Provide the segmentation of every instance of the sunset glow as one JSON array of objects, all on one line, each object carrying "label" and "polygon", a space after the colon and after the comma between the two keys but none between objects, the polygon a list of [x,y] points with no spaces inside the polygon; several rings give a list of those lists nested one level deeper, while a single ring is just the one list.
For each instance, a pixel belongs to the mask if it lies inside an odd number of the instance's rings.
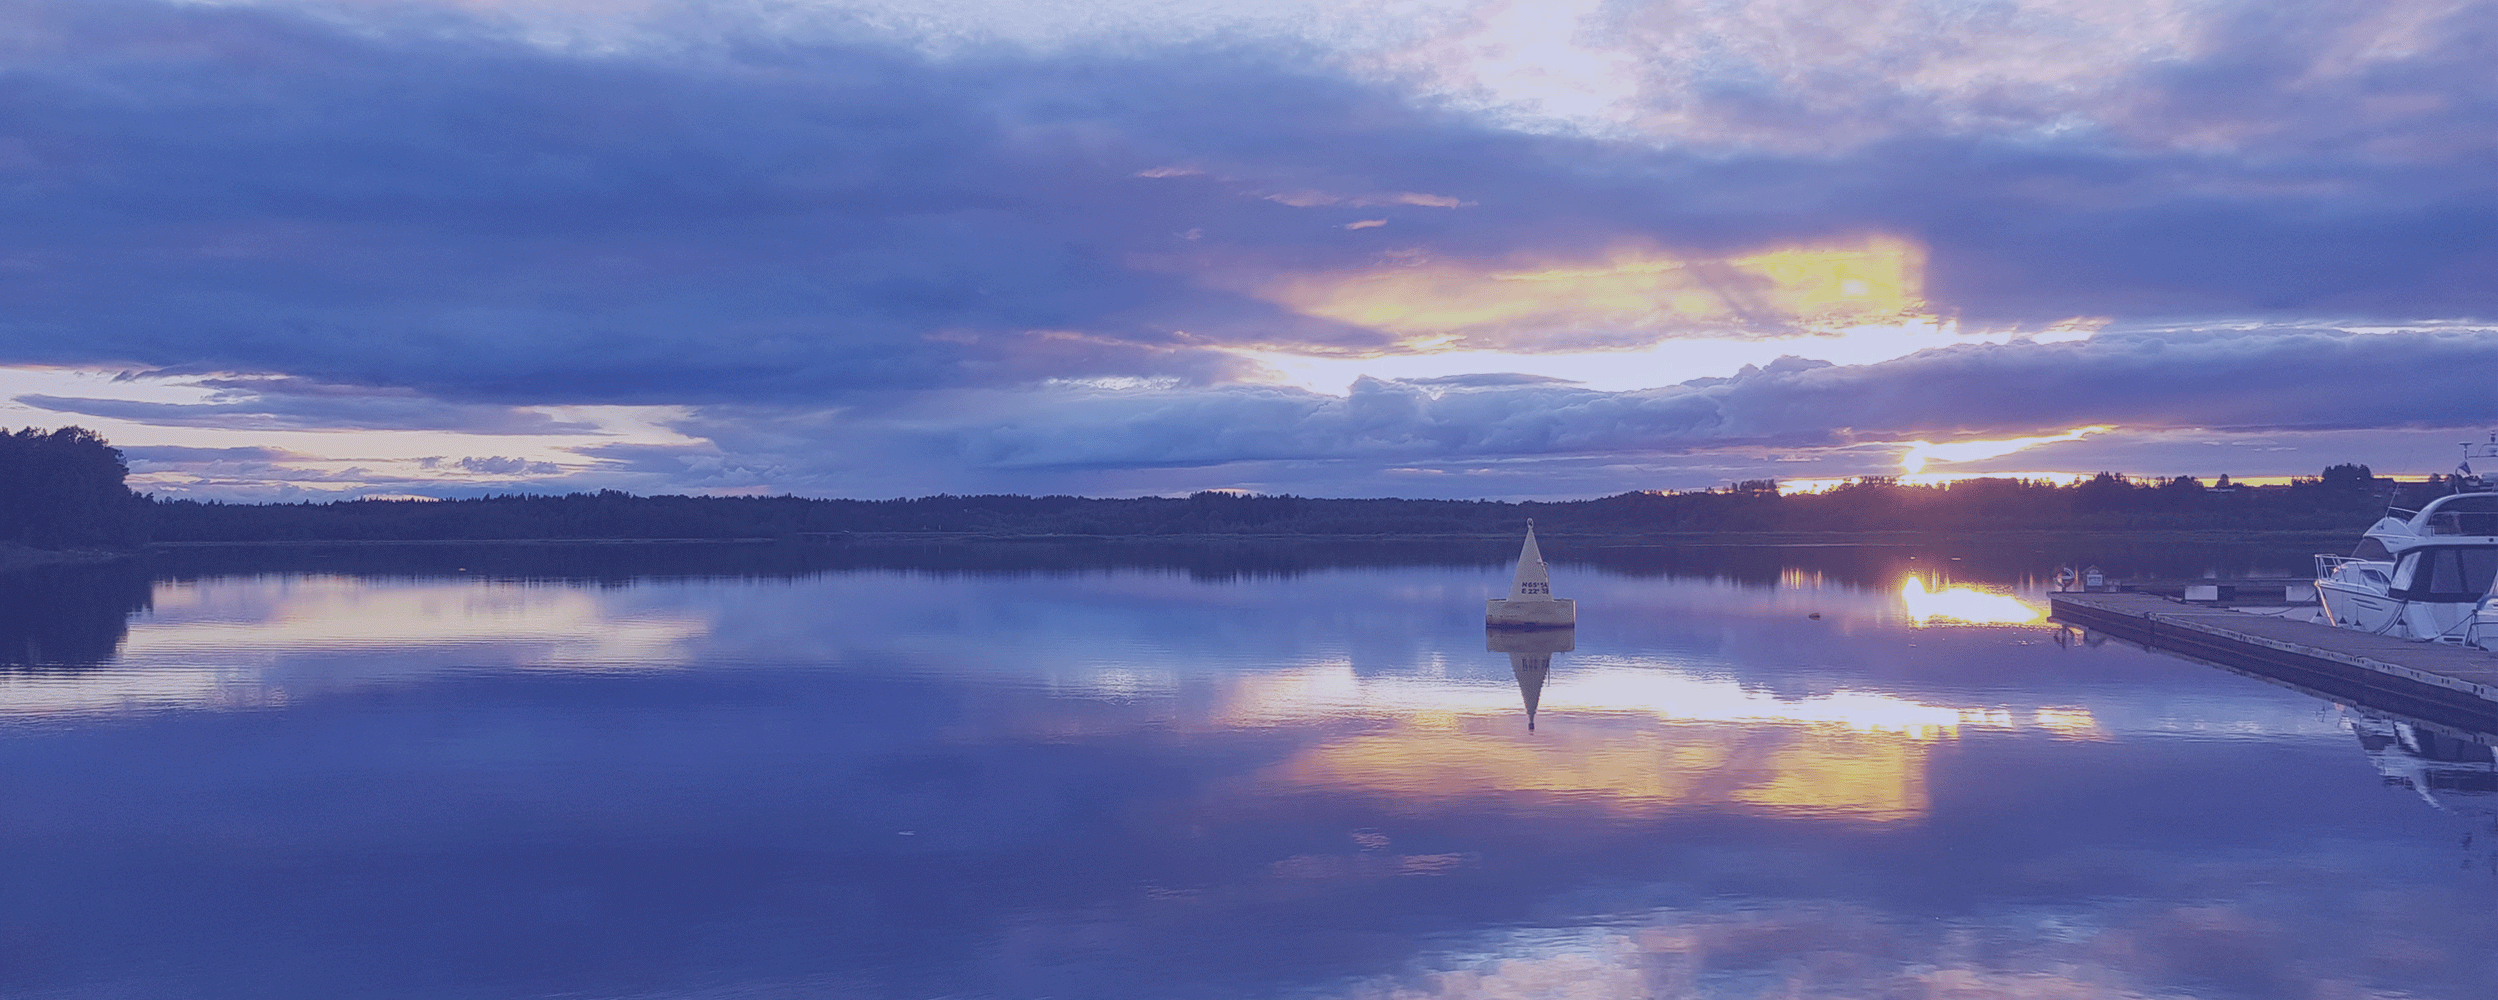
[{"label": "sunset glow", "polygon": [[1627,730],[1614,726],[1538,734],[1538,739],[1491,739],[1469,728],[1415,726],[1318,746],[1271,770],[1268,778],[1288,785],[1391,796],[1405,809],[1451,806],[1468,800],[1519,795],[1571,798],[1622,815],[1651,816],[1675,810],[1735,807],[1783,817],[1892,822],[1914,819],[1926,811],[1926,744],[1904,735],[1806,727],[1751,729],[1722,726],[1672,726]]},{"label": "sunset glow", "polygon": [[[2015,713],[2000,707],[1935,705],[1870,691],[1845,690],[1792,700],[1726,680],[1700,677],[1654,666],[1595,664],[1577,667],[1542,690],[1542,712],[1622,716],[1664,723],[1710,723],[1830,726],[1854,732],[1891,734],[1920,740],[1955,737],[1963,728],[2016,731],[2026,727]],[[1515,716],[1521,709],[1515,687],[1410,677],[1363,678],[1345,665],[1318,665],[1242,678],[1230,689],[1214,718],[1218,725],[1269,726],[1329,718],[1365,717],[1431,720],[1453,725],[1459,719]],[[2050,729],[2071,729],[2069,719]]]},{"label": "sunset glow", "polygon": [[[1414,808],[1510,794],[1577,797],[1606,810],[1641,816],[1685,808],[1740,807],[1776,815],[1893,823],[1924,813],[1927,747],[1965,731],[2040,731],[2066,740],[2107,738],[2087,709],[2058,706],[2027,709],[1941,706],[1858,690],[1794,700],[1668,670],[1597,664],[1557,671],[1541,690],[1542,731],[1528,735],[1520,724],[1520,693],[1511,685],[1459,683],[1411,677],[1362,678],[1346,668],[1321,666],[1239,679],[1217,719],[1229,726],[1280,726],[1349,718],[1375,720],[1364,732],[1307,750],[1269,772],[1271,781],[1391,796]],[[1958,590],[1943,601],[1975,614]]]},{"label": "sunset glow", "polygon": [[[875,497],[996,494],[1137,496],[1231,488],[1321,496],[1556,499],[1780,481],[1965,472],[2044,448],[2032,470],[2279,479],[2350,461],[2410,477],[2453,466],[2411,444],[2481,427],[2467,375],[2498,364],[2498,318],[2460,225],[2491,202],[2477,92],[2487,63],[2465,5],[2329,11],[2261,57],[2231,48],[2234,14],[2200,7],[2128,12],[2027,0],[1975,21],[1893,4],[1799,35],[1819,12],[1496,0],[1296,5],[763,4],[125,0],[105,20],[74,0],[25,0],[0,18],[29,47],[10,69],[41,110],[10,132],[23,202],[0,249],[0,417],[17,427],[89,426],[126,450],[142,490],[231,501],[586,491]],[[2401,379],[2413,392],[2326,414],[2300,401]],[[669,113],[617,117],[617,73],[636,80],[637,105]],[[2231,90],[2243,65],[2302,67]]]},{"label": "sunset glow", "polygon": [[1729,258],[1682,257],[1651,249],[1622,250],[1598,261],[1556,262],[1525,268],[1427,260],[1346,274],[1308,275],[1285,279],[1265,288],[1261,295],[1306,314],[1396,333],[1415,346],[1455,349],[1490,347],[1527,351],[1633,343],[1715,329],[1791,326],[1813,328],[1877,317],[1908,318],[1922,307],[1923,249],[1893,237],[1873,237],[1856,246],[1788,248]]},{"label": "sunset glow", "polygon": [[1909,474],[1921,473],[1930,462],[1963,462],[1999,457],[2045,444],[2079,440],[2090,435],[2107,433],[2116,429],[2108,426],[2092,426],[2073,429],[2054,435],[1988,440],[1965,440],[1937,444],[1925,441],[1912,441],[1900,461],[1901,467]]},{"label": "sunset glow", "polygon": [[[2471,1000],[2498,996],[2487,905],[2498,877],[2498,731],[2430,684],[2467,654],[2408,614],[2367,636],[2315,605],[2310,554],[2377,550],[2367,526],[2498,474],[2498,0],[0,0],[0,999],[1285,997],[1294,1000]],[[2292,668],[2365,650],[2368,684]]]},{"label": "sunset glow", "polygon": [[2043,620],[2046,613],[2012,596],[1959,586],[1947,586],[1930,592],[1922,579],[1912,576],[1901,583],[1900,598],[1912,625],[1919,626],[1946,623],[1979,624],[2027,624]]}]

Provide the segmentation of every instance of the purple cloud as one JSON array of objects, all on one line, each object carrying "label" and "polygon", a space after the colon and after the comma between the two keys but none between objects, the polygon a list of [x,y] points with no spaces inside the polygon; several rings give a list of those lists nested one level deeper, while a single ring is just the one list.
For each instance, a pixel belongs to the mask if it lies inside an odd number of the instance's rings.
[{"label": "purple cloud", "polygon": [[[1202,382],[1230,377],[1237,365],[1204,346],[1232,342],[1378,348],[1378,332],[1297,315],[1235,290],[1280,270],[1367,266],[1379,248],[1341,232],[1342,219],[1268,199],[1273,190],[1427,192],[1469,208],[1379,201],[1402,245],[1455,261],[1586,255],[1629,241],[1723,253],[1877,229],[1927,243],[1937,303],[1980,319],[2315,313],[2394,318],[2485,316],[2498,309],[2490,150],[2462,141],[2497,122],[2470,32],[2324,82],[2266,67],[2327,61],[2353,18],[2310,4],[2274,16],[2311,27],[2245,36],[2221,27],[2170,63],[2120,66],[2100,125],[2040,132],[2052,104],[2012,102],[1994,116],[1888,114],[1882,133],[1835,154],[1722,137],[1709,151],[1514,131],[1347,77],[1279,46],[984,51],[937,59],[873,40],[793,41],[578,55],[429,23],[347,26],[273,9],[29,0],[0,15],[20,43],[0,124],[10,153],[1,350],[17,361],[193,364],[509,401],[644,402],[829,398],[866,390],[1012,384],[1051,376],[1166,375]],[[1711,107],[1797,107],[1884,64],[1864,53],[1820,78],[1772,81],[1749,106],[1710,81],[1685,81]],[[2197,143],[2219,110],[2294,92],[2322,103],[2232,147]],[[2354,133],[2352,110],[2408,94],[2427,103]],[[1808,132],[1821,118],[1762,110],[1759,127]],[[1137,177],[1175,161],[1205,164],[1198,176]],[[1917,91],[1897,80],[1884,85],[1904,107]]]},{"label": "purple cloud", "polygon": [[[1730,449],[1845,449],[1865,440],[2028,433],[2089,424],[2297,433],[2486,423],[2461,373],[2491,370],[2482,322],[2498,316],[2498,4],[2236,2],[2169,12],[2027,2],[1980,10],[1890,0],[1838,10],[1659,2],[1607,6],[1581,39],[1627,60],[1624,116],[1604,129],[1539,124],[1472,92],[1443,47],[1366,61],[1291,37],[1069,39],[1053,46],[935,45],[837,24],[775,34],[758,20],[661,5],[657,29],[579,48],[531,43],[494,17],[408,7],[202,5],[141,0],[23,0],[0,10],[8,73],[0,118],[0,364],[108,364],[244,376],[201,405],[23,396],[58,413],[197,427],[450,429],[503,434],[579,430],[524,407],[546,404],[681,404],[708,447],[585,449],[623,483],[659,488],[1045,488],[1162,491],[1184,470],[1236,469],[1272,483],[1394,483],[1534,463],[1567,463],[1584,484],[1734,470]],[[1880,235],[1923,247],[1927,305],[1974,327],[2111,316],[2118,331],[2085,344],[1964,347],[1872,366],[1774,367],[1731,380],[1620,394],[1502,374],[1360,384],[1345,398],[1260,386],[1233,346],[1356,355],[1404,348],[1358,301],[1304,314],[1276,303],[1279,280],[1429,266],[1486,277],[1638,249],[1700,262]],[[1720,333],[1790,335],[1793,317],[1735,307]],[[2338,327],[2461,320],[2450,332],[2356,337]],[[1633,344],[1675,334],[1630,326],[1571,332],[1586,343]]]}]

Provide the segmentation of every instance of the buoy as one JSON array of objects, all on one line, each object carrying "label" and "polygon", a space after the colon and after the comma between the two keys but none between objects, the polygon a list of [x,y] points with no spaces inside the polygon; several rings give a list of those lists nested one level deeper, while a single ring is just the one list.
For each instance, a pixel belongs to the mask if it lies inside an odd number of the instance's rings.
[{"label": "buoy", "polygon": [[1492,599],[1487,602],[1486,624],[1488,628],[1562,628],[1575,626],[1575,602],[1570,599],[1552,597],[1548,569],[1540,554],[1531,519],[1514,575],[1512,591],[1507,599]]}]

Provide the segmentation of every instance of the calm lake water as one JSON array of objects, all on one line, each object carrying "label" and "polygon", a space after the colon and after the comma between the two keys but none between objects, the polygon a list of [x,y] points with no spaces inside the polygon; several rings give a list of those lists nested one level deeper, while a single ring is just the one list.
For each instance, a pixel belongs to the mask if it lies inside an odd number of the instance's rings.
[{"label": "calm lake water", "polygon": [[[0,996],[15,998],[1518,998],[1571,997],[2474,998],[2498,993],[2498,781],[2480,744],[2223,670],[2054,629],[2037,579],[2073,553],[2048,549],[1602,549],[1548,540],[1557,593],[1580,599],[1582,624],[1545,672],[1486,645],[1481,600],[1505,590],[1510,543],[1349,548],[923,548],[826,553],[467,551],[210,553],[9,581],[0,600]],[[2113,567],[2296,571],[2302,554],[2150,547],[2099,553]]]}]

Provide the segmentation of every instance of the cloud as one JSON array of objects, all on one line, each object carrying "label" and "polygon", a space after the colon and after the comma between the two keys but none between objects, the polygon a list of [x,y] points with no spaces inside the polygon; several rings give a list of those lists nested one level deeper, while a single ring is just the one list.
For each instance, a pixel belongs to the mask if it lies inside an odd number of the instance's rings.
[{"label": "cloud", "polygon": [[543,476],[560,474],[564,471],[562,467],[550,462],[534,462],[520,458],[500,456],[486,457],[465,457],[454,463],[458,468],[471,472],[500,476],[510,476],[526,474]]},{"label": "cloud", "polygon": [[315,457],[282,449],[259,447],[197,447],[157,445],[119,448],[125,458],[135,465],[166,465],[181,463],[226,461],[237,462],[271,462]]},{"label": "cloud", "polygon": [[[2331,461],[2376,461],[2384,470],[2437,471],[2448,466],[2446,428],[2474,428],[2487,419],[2472,386],[2498,359],[2498,339],[2481,330],[2373,334],[2268,329],[2259,331],[2118,330],[2084,342],[1986,345],[1930,350],[1884,364],[1844,366],[1794,359],[1737,374],[1651,390],[1605,393],[1550,379],[1493,375],[1421,380],[1361,379],[1342,397],[1271,386],[1104,389],[1078,385],[941,394],[891,409],[791,411],[766,407],[707,407],[673,428],[709,443],[703,447],[603,450],[599,456],[704,488],[742,486],[868,496],[932,490],[1165,492],[1221,486],[1334,495],[1583,496],[1640,488],[1694,488],[1732,477],[1891,474],[1914,448],[2018,435],[2053,440],[2002,460],[2169,473],[2309,474]],[[2125,463],[2123,442],[2150,449],[2150,469]],[[2352,384],[2406,386],[2345,402]],[[2120,424],[2124,429],[2074,441],[2070,428]]]},{"label": "cloud", "polygon": [[1882,321],[1909,322],[1923,317],[1923,249],[1896,239],[1876,237],[1834,245],[1780,249],[1727,259],[1689,258],[1640,247],[1620,247],[1602,258],[1486,265],[1476,262],[1401,261],[1347,272],[1293,275],[1260,289],[1260,296],[1309,314],[1429,343],[1436,349],[1542,350],[1641,345],[1673,337],[1762,335]]},{"label": "cloud", "polygon": [[429,397],[405,388],[331,385],[299,378],[227,376],[186,380],[185,384],[209,391],[206,401],[181,403],[108,398],[86,398],[33,394],[15,396],[15,402],[59,413],[116,419],[162,427],[198,427],[250,430],[418,429],[513,435],[592,431],[594,425],[563,420],[529,408],[451,402]]},{"label": "cloud", "polygon": [[[2394,426],[2471,427],[2489,412],[2470,387],[2498,358],[2498,339],[2483,331],[2407,334],[2269,331],[2111,333],[2083,343],[1978,345],[1932,350],[1882,364],[1843,367],[1795,360],[1729,378],[1635,392],[1601,392],[1561,385],[1483,380],[1412,382],[1363,379],[1344,398],[1262,387],[1146,393],[1052,394],[1045,412],[963,430],[964,457],[984,466],[1179,465],[1248,459],[1428,458],[1640,453],[1729,446],[1826,447],[1858,440],[1904,441],[1972,428],[2035,430],[2051,436],[2092,424],[2240,429],[2332,430]],[[2404,390],[2347,399],[2351,385],[2404,385]]]},{"label": "cloud", "polygon": [[[1399,192],[1359,195],[1345,195],[1313,190],[1298,190],[1264,195],[1266,200],[1298,208],[1340,205],[1355,207],[1371,207],[1387,205],[1400,205],[1439,208],[1459,208],[1473,204],[1452,196],[1413,192]],[[1141,174],[1138,176],[1170,176],[1166,174]]]},{"label": "cloud", "polygon": [[[2498,308],[2490,171],[2466,138],[2498,131],[2463,40],[2484,7],[2372,20],[2309,3],[2282,11],[2280,32],[2232,32],[2245,7],[2187,17],[2191,32],[2050,5],[2030,12],[2072,31],[2024,28],[2022,19],[1939,24],[1936,10],[1895,4],[1848,15],[1880,29],[1867,42],[1831,26],[1777,63],[1777,27],[1665,4],[1626,10],[1617,39],[1668,38],[1714,75],[1647,87],[1731,123],[1699,147],[1520,131],[1344,69],[1283,41],[926,52],[855,31],[772,38],[733,17],[712,22],[721,45],[625,45],[592,53],[510,39],[487,21],[142,2],[31,0],[2,13],[15,81],[5,146],[13,225],[0,239],[0,349],[11,362],[189,364],[505,401],[643,403],[825,399],[863,391],[1003,385],[1092,374],[1230,378],[1206,343],[1304,344],[1323,350],[1391,349],[1399,337],[1352,308],[1284,309],[1249,292],[1301,274],[1364,275],[1372,250],[1320,239],[1329,228],[1239,187],[1375,204],[1469,296],[1529,262],[1586,261],[1618,246],[1681,262],[1809,250],[1851,233],[1879,232],[1923,249],[1937,308],[1993,323],[2069,317],[2316,312],[2403,318],[2484,315]],[[2134,56],[2093,67],[2107,112],[2071,129],[2051,97],[2077,86],[2081,65],[2026,69],[2007,39],[2061,40],[2078,31]],[[2320,106],[2242,137],[2214,117],[2259,95],[2262,107]],[[1843,119],[1876,123],[1842,150],[1780,143]],[[1610,313],[1550,319],[1567,334],[1581,319],[1635,341],[1642,322]],[[1908,38],[1950,43],[1898,72]],[[1922,94],[1966,112],[1909,114]]]},{"label": "cloud", "polygon": [[[414,452],[555,463],[636,484],[914,492],[977,483],[1162,491],[1176,470],[1240,469],[1267,482],[1368,483],[1399,475],[1531,479],[1514,464],[1571,465],[1591,483],[1737,465],[1729,449],[1850,449],[1871,441],[2002,439],[2093,425],[2296,432],[2485,421],[2440,392],[2341,393],[2317,408],[2327,370],[2366,385],[2440,384],[2483,358],[2480,327],[2360,339],[2337,328],[2498,316],[2498,96],[2485,75],[2496,4],[2103,4],[2025,0],[1979,9],[1922,2],[1584,5],[1493,52],[1526,5],[1443,4],[1408,23],[1275,15],[1251,30],[1090,31],[998,6],[908,16],[654,2],[624,7],[24,0],[0,10],[11,97],[0,108],[0,364],[123,366],[174,373],[241,372],[194,401],[53,390],[21,398],[56,413],[164,427],[280,430],[438,428],[502,435],[580,431],[560,405],[685,407],[703,444],[583,442],[585,462],[484,443]],[[1780,343],[1834,326],[1918,317],[1977,336],[2104,316],[2112,329],[2086,345],[2015,344],[1621,394],[1557,384],[1372,381],[1343,398],[1258,385],[1260,357],[1659,348],[1695,334]],[[1119,24],[1187,18],[1155,6],[1103,17]]]}]

